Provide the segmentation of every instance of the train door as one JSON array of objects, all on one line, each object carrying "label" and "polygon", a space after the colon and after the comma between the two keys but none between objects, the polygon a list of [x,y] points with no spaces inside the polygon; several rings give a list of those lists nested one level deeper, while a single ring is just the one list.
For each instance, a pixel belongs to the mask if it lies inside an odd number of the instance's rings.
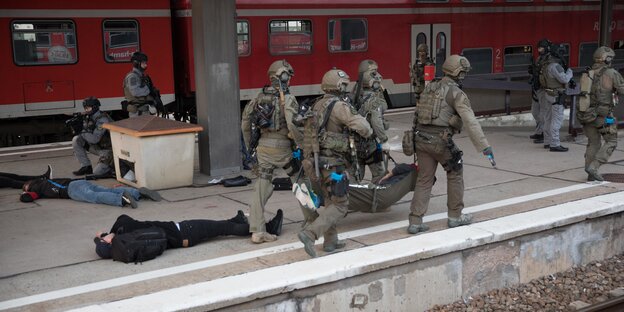
[{"label": "train door", "polygon": [[429,50],[429,54],[436,64],[436,77],[442,77],[442,65],[446,59],[450,55],[451,31],[451,24],[419,24],[411,26],[411,63],[414,64],[417,56],[417,46],[422,43],[428,44]]}]

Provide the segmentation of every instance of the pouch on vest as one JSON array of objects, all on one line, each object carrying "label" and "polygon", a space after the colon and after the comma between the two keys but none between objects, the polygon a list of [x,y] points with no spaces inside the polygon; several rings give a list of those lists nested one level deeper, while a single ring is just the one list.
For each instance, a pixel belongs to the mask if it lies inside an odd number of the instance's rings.
[{"label": "pouch on vest", "polygon": [[580,93],[578,99],[578,112],[584,112],[589,109],[591,101],[590,98],[590,94],[594,76],[595,73],[594,70],[589,70],[588,72],[584,72],[581,76],[580,83]]},{"label": "pouch on vest", "polygon": [[415,152],[415,148],[414,133],[413,129],[412,129],[405,131],[402,140],[402,149],[404,154],[408,156],[412,156]]},{"label": "pouch on vest", "polygon": [[439,116],[442,105],[449,88],[438,81],[434,81],[429,84],[425,88],[416,107],[416,112],[418,123],[424,125],[431,124],[433,119],[435,119]]},{"label": "pouch on vest", "polygon": [[586,124],[594,122],[597,119],[598,115],[595,107],[588,107],[585,111],[581,111],[579,110],[576,115],[577,119],[583,124]]},{"label": "pouch on vest", "polygon": [[132,232],[115,235],[112,241],[111,254],[114,261],[120,261],[126,263],[134,262],[135,264],[141,262],[150,260],[155,258],[163,253],[167,246],[167,242],[166,235],[163,229],[158,227],[149,227],[151,228],[138,229]]}]

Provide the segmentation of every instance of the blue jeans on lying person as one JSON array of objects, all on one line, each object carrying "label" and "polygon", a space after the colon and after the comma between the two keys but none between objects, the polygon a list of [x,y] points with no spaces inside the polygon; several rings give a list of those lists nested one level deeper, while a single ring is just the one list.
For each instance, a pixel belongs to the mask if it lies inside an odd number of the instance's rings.
[{"label": "blue jeans on lying person", "polygon": [[90,182],[85,180],[77,180],[69,183],[68,190],[69,197],[74,200],[78,201],[123,207],[122,197],[123,192],[128,192],[137,202],[140,198],[140,193],[136,189],[128,187],[107,188]]}]

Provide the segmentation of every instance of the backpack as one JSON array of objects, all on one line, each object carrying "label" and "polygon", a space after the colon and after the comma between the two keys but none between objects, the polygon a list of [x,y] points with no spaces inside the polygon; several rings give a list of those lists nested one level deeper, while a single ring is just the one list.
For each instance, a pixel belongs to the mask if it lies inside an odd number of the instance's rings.
[{"label": "backpack", "polygon": [[120,261],[126,263],[134,262],[135,264],[155,258],[163,253],[167,246],[166,232],[161,228],[153,226],[148,228],[138,229],[128,233],[119,234],[115,235],[112,241],[111,253],[114,261]]}]

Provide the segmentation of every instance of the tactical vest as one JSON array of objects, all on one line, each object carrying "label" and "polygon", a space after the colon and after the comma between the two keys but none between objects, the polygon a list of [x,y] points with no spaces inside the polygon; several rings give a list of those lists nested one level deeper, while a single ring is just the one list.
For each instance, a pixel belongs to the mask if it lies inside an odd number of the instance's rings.
[{"label": "tactical vest", "polygon": [[612,88],[609,89],[604,87],[602,82],[603,75],[610,69],[606,66],[597,71],[593,70],[595,71],[591,87],[590,96],[590,106],[595,107],[601,107],[600,113],[605,110],[610,110],[614,106],[613,99],[613,92]]},{"label": "tactical vest", "polygon": [[453,116],[457,116],[457,113],[451,104],[447,103],[446,98],[451,86],[458,86],[455,82],[445,79],[443,80],[437,80],[430,82],[421,95],[421,97],[416,107],[417,120],[419,125],[431,125],[449,127],[450,125],[449,121]]},{"label": "tactical vest", "polygon": [[[345,131],[338,133],[327,130],[327,124],[334,106],[339,103],[339,98],[335,97],[331,97],[327,98],[322,98],[315,103],[311,109],[310,114],[313,114],[313,117],[307,119],[304,127],[304,142],[312,142],[316,139],[312,136],[316,134],[320,150],[320,155],[328,157],[344,155],[349,152],[349,142],[348,133],[344,132]],[[304,150],[306,147],[307,143],[304,143]]]},{"label": "tactical vest", "polygon": [[548,73],[548,67],[553,63],[559,63],[559,60],[554,57],[550,56],[545,58],[540,64],[539,67],[540,67],[539,78],[540,84],[542,88],[553,90],[560,91],[565,89],[565,84],[561,83],[554,77]]},{"label": "tactical vest", "polygon": [[130,77],[131,76],[136,76],[140,80],[141,78],[136,72],[132,71],[128,73],[124,79],[123,84],[124,96],[129,103],[132,104],[143,104],[147,102],[149,97],[145,96],[141,96],[137,97],[133,95],[130,91],[128,84],[127,86],[127,81]]},{"label": "tactical vest", "polygon": [[[97,126],[100,121],[102,121],[102,124],[108,122],[113,122],[106,112],[99,111],[100,114],[93,120],[89,117],[86,122],[85,128],[92,132]],[[112,144],[109,131],[106,131],[104,135],[102,136],[100,140],[96,145],[101,149],[112,149]]]}]

